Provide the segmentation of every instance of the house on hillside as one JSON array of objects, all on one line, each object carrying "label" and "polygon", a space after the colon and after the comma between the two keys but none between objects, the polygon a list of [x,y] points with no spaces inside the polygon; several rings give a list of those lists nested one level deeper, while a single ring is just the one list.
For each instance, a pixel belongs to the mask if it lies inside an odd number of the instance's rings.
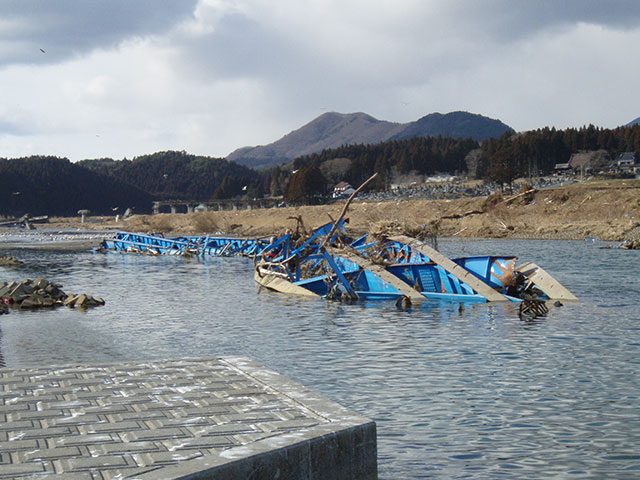
[{"label": "house on hillside", "polygon": [[602,150],[582,151],[571,154],[568,162],[564,163],[556,164],[554,170],[558,173],[576,175],[584,175],[597,173],[610,170],[612,164],[610,155],[606,150]]},{"label": "house on hillside", "polygon": [[355,192],[355,190],[348,182],[341,181],[334,187],[333,194],[333,198],[340,198],[344,197],[349,196]]},{"label": "house on hillside", "polygon": [[572,172],[581,174],[596,173],[605,169],[611,163],[611,158],[609,154],[606,150],[599,150],[595,151],[584,151],[572,154],[567,165]]},{"label": "house on hillside", "polygon": [[625,173],[640,173],[640,163],[637,156],[636,152],[624,152],[619,155],[619,157],[611,164],[612,170]]}]

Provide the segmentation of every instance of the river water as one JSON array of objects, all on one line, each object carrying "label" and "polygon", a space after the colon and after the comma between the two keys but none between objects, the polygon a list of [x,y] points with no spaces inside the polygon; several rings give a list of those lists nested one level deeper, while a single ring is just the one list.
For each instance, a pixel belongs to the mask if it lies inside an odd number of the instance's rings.
[{"label": "river water", "polygon": [[0,281],[44,277],[63,285],[65,291],[104,297],[107,305],[84,312],[65,308],[42,312],[13,312],[0,318],[0,351],[8,368],[30,365],[229,355],[245,355],[376,421],[378,428],[378,458],[380,479],[454,478],[640,478],[640,309],[639,252],[598,248],[598,244],[564,241],[460,241],[441,241],[440,250],[447,255],[513,254],[541,265],[580,298],[580,303],[552,308],[547,317],[531,322],[521,322],[513,305],[465,305],[429,302],[401,312],[392,304],[371,302],[350,305],[261,291],[252,280],[252,261],[241,258],[208,258],[203,261],[165,257],[26,250],[8,251],[28,265],[23,270],[0,269]]}]

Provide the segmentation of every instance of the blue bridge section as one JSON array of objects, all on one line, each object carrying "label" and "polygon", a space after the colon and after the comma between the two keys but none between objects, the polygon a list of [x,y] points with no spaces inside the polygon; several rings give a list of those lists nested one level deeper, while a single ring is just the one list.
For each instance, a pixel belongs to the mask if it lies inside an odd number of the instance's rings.
[{"label": "blue bridge section", "polygon": [[166,238],[160,235],[150,235],[128,232],[119,232],[112,238],[103,240],[99,250],[108,251],[147,254],[154,255],[185,255],[200,256],[204,255],[221,256],[255,256],[271,243],[266,239],[235,238],[229,237],[201,236],[189,236],[173,238]]}]

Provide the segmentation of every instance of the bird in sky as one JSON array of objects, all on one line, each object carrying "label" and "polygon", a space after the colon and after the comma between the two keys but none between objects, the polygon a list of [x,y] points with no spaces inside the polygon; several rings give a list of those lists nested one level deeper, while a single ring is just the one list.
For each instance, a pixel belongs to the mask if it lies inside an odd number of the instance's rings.
[{"label": "bird in sky", "polygon": [[46,54],[46,51],[44,49],[40,48],[40,51],[44,54]]}]

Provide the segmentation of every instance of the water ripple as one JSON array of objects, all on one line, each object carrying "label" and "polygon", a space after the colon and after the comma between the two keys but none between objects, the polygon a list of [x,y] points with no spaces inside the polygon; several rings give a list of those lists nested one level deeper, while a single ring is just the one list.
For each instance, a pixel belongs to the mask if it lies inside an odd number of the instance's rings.
[{"label": "water ripple", "polygon": [[[84,312],[66,309],[49,312],[13,312],[0,318],[0,352],[8,366],[193,356],[245,355],[377,421],[380,478],[637,478],[640,468],[640,373],[640,328],[634,299],[640,292],[639,283],[628,265],[629,257],[614,250],[593,249],[580,242],[479,241],[475,242],[440,242],[445,253],[452,255],[515,254],[544,266],[581,298],[580,303],[551,308],[549,316],[535,322],[521,323],[514,305],[468,305],[460,312],[457,304],[427,302],[401,312],[392,305],[377,302],[349,305],[277,294],[258,289],[252,279],[252,263],[244,259],[187,260],[180,258],[23,251],[9,252],[28,263],[20,278],[43,276],[64,285],[65,290],[105,297],[108,305]],[[0,280],[16,280],[16,270],[0,270]]]}]

